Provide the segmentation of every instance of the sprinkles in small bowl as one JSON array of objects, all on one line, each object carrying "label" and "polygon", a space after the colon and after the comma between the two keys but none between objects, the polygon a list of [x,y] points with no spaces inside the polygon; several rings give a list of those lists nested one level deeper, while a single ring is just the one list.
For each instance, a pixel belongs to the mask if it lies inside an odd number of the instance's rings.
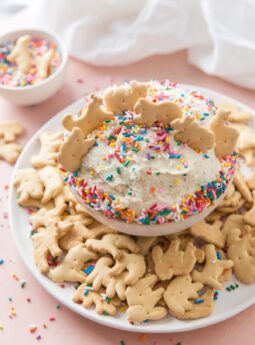
[{"label": "sprinkles in small bowl", "polygon": [[[51,42],[42,38],[35,38],[25,35],[18,38],[17,41],[10,41],[0,44],[0,82],[2,85],[17,86],[33,85],[48,77],[50,75],[54,73],[61,63],[61,57],[57,46],[55,42]],[[27,66],[29,68],[21,68],[24,63],[23,59],[28,59]]]},{"label": "sprinkles in small bowl", "polygon": [[39,37],[36,38],[29,35],[24,35],[15,40],[9,40],[0,44],[0,84],[2,85],[16,87],[34,85],[51,75],[57,70],[61,63],[61,55],[56,43]]},{"label": "sprinkles in small bowl", "polygon": [[34,29],[25,29],[21,30],[11,31],[0,35],[0,96],[6,100],[13,104],[24,106],[30,106],[40,103],[53,96],[61,87],[65,81],[65,77],[67,69],[68,59],[68,51],[61,37],[54,32],[50,31]]}]

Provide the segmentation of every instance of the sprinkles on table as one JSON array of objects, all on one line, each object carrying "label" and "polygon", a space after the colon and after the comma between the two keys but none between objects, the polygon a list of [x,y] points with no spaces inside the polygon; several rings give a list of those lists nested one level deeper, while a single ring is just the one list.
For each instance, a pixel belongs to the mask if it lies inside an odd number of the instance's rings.
[{"label": "sprinkles on table", "polygon": [[[114,119],[105,121],[94,133],[96,141],[96,146],[100,148],[103,144],[109,147],[109,152],[102,151],[101,160],[115,165],[114,170],[106,173],[103,178],[104,184],[110,188],[104,188],[92,182],[94,178],[98,178],[96,170],[92,167],[88,168],[88,173],[86,177],[81,176],[79,170],[72,173],[66,173],[65,180],[81,198],[83,203],[98,211],[102,212],[109,218],[115,218],[128,223],[135,221],[143,225],[177,222],[199,213],[213,204],[225,191],[228,183],[234,174],[237,157],[236,151],[225,158],[220,158],[221,167],[214,180],[200,186],[191,194],[185,194],[180,203],[171,202],[162,204],[154,203],[138,212],[120,202],[115,192],[111,190],[111,186],[125,178],[125,174],[134,174],[142,161],[147,168],[144,174],[151,176],[151,183],[148,187],[148,192],[154,194],[169,193],[166,188],[159,188],[156,178],[162,176],[162,172],[158,171],[156,158],[160,155],[167,159],[177,174],[168,187],[170,190],[181,183],[181,178],[185,178],[188,174],[190,165],[185,153],[187,148],[186,144],[174,141],[174,146],[171,140],[175,140],[171,134],[172,130],[170,126],[160,126],[148,127],[134,123],[132,111],[126,111],[123,115],[117,114]],[[185,89],[176,100],[171,93],[166,95],[161,91],[149,96],[154,101],[161,101],[166,99],[178,101],[182,108],[184,116],[193,115],[202,125],[208,122],[210,112],[214,112],[216,108],[213,101],[196,92],[187,91],[191,96],[201,100],[208,111],[198,112],[197,105],[192,102],[185,103],[186,91]],[[136,190],[132,189],[132,186],[128,186],[125,197],[129,200],[136,196]],[[203,161],[210,161],[210,154],[201,154]],[[160,84],[167,90],[176,86],[169,84]]]},{"label": "sprinkles on table", "polygon": [[226,289],[229,293],[230,292],[240,287],[239,286],[237,283],[232,283],[234,284],[230,284],[228,287],[227,285]]},{"label": "sprinkles on table", "polygon": [[53,56],[50,63],[49,75],[53,74],[61,64],[61,57],[58,48],[54,42],[50,42],[44,39],[31,38],[28,46],[32,55],[32,68],[28,74],[24,74],[19,71],[15,63],[12,63],[7,60],[7,57],[11,52],[15,44],[15,41],[8,41],[4,43],[0,44],[0,85],[12,86],[16,87],[23,86],[33,85],[41,81],[38,77],[36,68],[33,64],[36,58],[44,55],[48,50],[53,49]]}]

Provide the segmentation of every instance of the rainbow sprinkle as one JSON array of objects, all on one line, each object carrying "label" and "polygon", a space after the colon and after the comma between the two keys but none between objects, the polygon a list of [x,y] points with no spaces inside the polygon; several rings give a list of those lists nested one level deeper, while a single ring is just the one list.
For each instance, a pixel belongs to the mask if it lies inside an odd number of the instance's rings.
[{"label": "rainbow sprinkle", "polygon": [[228,287],[227,285],[226,289],[229,293],[230,292],[240,287],[239,286],[237,283],[232,283],[234,284],[230,284]]},{"label": "rainbow sprinkle", "polygon": [[144,333],[140,335],[139,338],[139,342],[140,342],[144,343],[148,335],[147,333]]}]

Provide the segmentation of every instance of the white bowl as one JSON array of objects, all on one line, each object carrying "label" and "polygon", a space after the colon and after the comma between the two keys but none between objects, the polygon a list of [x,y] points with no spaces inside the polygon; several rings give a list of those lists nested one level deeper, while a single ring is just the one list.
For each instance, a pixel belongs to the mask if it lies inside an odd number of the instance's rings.
[{"label": "white bowl", "polygon": [[68,58],[68,54],[67,49],[64,44],[62,40],[58,35],[53,32],[35,29],[28,29],[26,30],[19,30],[6,33],[0,36],[0,42],[1,44],[9,40],[15,40],[19,37],[26,34],[34,38],[42,38],[47,40],[51,42],[55,42],[59,50],[61,57],[61,61],[60,65],[55,72],[48,77],[34,85],[20,86],[14,87],[16,86],[0,85],[0,96],[4,98],[10,102],[19,105],[33,105],[41,102],[47,99],[56,93],[63,83],[65,75]]},{"label": "white bowl", "polygon": [[[94,218],[100,222],[120,232],[125,233],[130,235],[141,236],[163,236],[181,232],[182,231],[187,229],[196,223],[200,222],[204,219],[220,204],[223,199],[225,195],[226,191],[216,200],[214,204],[206,208],[200,213],[191,216],[184,220],[174,223],[153,224],[145,225],[134,222],[128,223],[114,219],[107,218],[102,212],[98,211],[83,203],[81,197],[70,188],[73,194],[78,201],[83,207],[86,212],[87,212]],[[232,183],[233,177],[229,182],[227,187]]]}]

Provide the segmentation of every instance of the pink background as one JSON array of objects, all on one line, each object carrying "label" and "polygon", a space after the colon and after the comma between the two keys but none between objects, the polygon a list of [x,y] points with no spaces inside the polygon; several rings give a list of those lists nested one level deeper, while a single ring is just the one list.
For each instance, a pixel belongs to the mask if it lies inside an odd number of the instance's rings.
[{"label": "pink background", "polygon": [[[79,344],[103,345],[110,344],[119,344],[123,339],[126,345],[145,344],[157,345],[174,344],[180,341],[182,345],[213,344],[254,344],[255,306],[251,307],[237,316],[220,324],[195,331],[179,334],[147,335],[141,340],[139,334],[123,332],[98,325],[75,314],[62,306],[60,310],[55,307],[57,303],[35,280],[30,274],[19,257],[12,240],[8,223],[7,208],[7,188],[13,168],[1,160],[0,165],[0,259],[4,259],[5,263],[0,266],[0,327],[5,327],[0,333],[0,345],[14,344],[27,345],[40,343],[49,345],[54,344],[74,345]],[[25,144],[32,134],[57,112],[77,99],[90,92],[114,82],[119,83],[126,79],[146,80],[151,79],[165,79],[207,87],[235,98],[255,108],[254,92],[232,85],[217,78],[208,76],[186,63],[186,55],[184,51],[173,55],[156,56],[128,66],[110,68],[96,67],[75,61],[70,59],[66,81],[62,88],[54,97],[35,107],[18,107],[10,104],[0,98],[0,120],[16,120],[23,124],[26,129],[26,133],[20,140]],[[20,288],[20,281],[17,281],[12,277],[13,273],[26,282],[25,288]],[[31,334],[28,327],[34,323],[39,327],[36,333]],[[17,316],[10,319],[9,314],[12,306],[16,309]],[[51,316],[55,317],[56,321],[48,321]],[[40,341],[36,340],[37,335],[42,337]],[[43,329],[43,324],[47,324],[47,329]],[[31,303],[27,302],[27,298],[31,298]],[[8,301],[10,296],[14,302]],[[80,78],[84,82],[77,82]]]}]

